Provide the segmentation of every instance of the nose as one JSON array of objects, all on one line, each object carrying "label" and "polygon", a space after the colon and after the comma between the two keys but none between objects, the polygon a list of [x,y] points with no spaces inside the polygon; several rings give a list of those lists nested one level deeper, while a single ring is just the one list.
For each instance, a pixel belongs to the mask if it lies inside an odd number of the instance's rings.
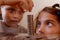
[{"label": "nose", "polygon": [[13,18],[18,18],[18,13],[16,12],[13,16]]}]

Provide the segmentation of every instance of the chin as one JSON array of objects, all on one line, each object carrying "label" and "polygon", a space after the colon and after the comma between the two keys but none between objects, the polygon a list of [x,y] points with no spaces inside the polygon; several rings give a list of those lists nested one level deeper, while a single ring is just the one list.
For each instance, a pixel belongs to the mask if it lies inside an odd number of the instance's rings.
[{"label": "chin", "polygon": [[10,26],[17,26],[19,24],[15,23],[11,23],[13,24],[10,24]]},{"label": "chin", "polygon": [[58,35],[47,35],[47,39],[53,39],[58,37]]}]

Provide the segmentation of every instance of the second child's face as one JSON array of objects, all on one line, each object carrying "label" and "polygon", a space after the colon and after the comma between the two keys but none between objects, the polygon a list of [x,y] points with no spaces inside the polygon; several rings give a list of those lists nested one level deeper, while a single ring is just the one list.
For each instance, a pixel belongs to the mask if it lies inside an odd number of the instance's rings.
[{"label": "second child's face", "polygon": [[6,15],[5,20],[6,18],[6,23],[9,25],[17,25],[21,20],[23,16],[23,14],[22,10],[18,9],[20,8],[15,8],[12,7],[8,8],[6,10]]},{"label": "second child's face", "polygon": [[57,22],[57,17],[56,16],[51,14],[47,12],[42,11],[39,16],[37,20],[37,24],[36,33],[41,36],[44,37],[42,36],[49,38],[57,37],[57,36],[59,33],[59,29],[60,29],[58,21]]}]

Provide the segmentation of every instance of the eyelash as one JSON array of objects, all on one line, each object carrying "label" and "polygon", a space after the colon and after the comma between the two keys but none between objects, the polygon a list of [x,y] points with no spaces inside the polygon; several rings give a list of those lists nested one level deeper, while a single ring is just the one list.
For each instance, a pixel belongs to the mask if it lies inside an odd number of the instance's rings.
[{"label": "eyelash", "polygon": [[48,27],[52,27],[54,24],[51,22],[47,22]]},{"label": "eyelash", "polygon": [[37,27],[40,27],[41,23],[41,22],[38,21],[37,23]]},{"label": "eyelash", "polygon": [[12,13],[16,10],[12,8],[8,10],[10,10],[10,13]]},{"label": "eyelash", "polygon": [[[48,27],[52,27],[54,24],[51,22],[47,22],[46,24]],[[37,22],[37,26],[40,27],[41,23],[39,22]]]},{"label": "eyelash", "polygon": [[40,23],[38,20],[37,25],[41,25],[41,21]]},{"label": "eyelash", "polygon": [[13,13],[14,10],[10,10],[10,13]]},{"label": "eyelash", "polygon": [[[10,13],[16,12],[16,10],[10,10]],[[20,14],[22,14],[22,12],[20,11],[17,12]]]}]

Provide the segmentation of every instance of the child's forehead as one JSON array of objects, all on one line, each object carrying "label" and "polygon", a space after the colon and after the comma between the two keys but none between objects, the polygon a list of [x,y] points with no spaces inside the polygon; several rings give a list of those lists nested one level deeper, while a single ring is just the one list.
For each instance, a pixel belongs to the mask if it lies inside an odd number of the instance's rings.
[{"label": "child's forehead", "polygon": [[19,9],[19,8],[11,6],[10,7],[6,7],[6,9]]},{"label": "child's forehead", "polygon": [[3,8],[5,11],[12,10],[22,10],[18,7],[10,6],[3,6]]},{"label": "child's forehead", "polygon": [[26,11],[24,9],[19,7],[19,6],[16,5],[16,6],[4,5],[6,6],[2,6],[2,9],[6,11],[13,10],[17,11],[21,11],[23,13]]},{"label": "child's forehead", "polygon": [[20,10],[26,12],[27,10],[22,7],[21,7],[17,5],[13,6],[9,5],[5,5],[1,7],[5,10],[8,9],[10,9],[11,8]]}]

